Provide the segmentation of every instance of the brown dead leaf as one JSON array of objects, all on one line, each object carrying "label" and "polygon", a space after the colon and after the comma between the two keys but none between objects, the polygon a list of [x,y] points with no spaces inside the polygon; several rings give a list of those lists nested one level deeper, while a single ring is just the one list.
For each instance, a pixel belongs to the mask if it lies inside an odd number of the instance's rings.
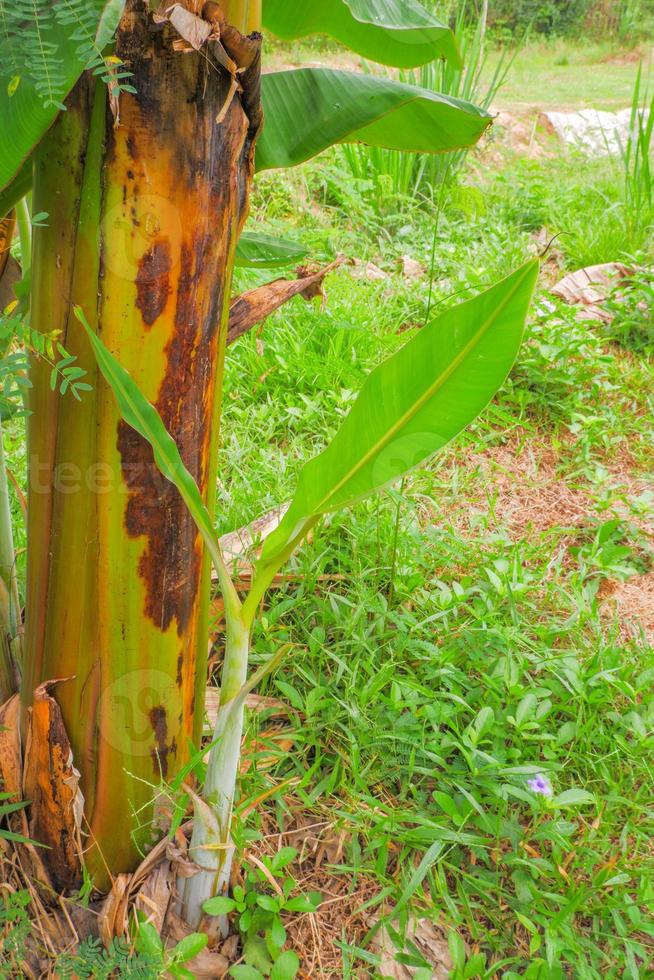
[{"label": "brown dead leaf", "polygon": [[22,277],[21,265],[9,254],[15,231],[16,221],[16,211],[12,211],[0,221],[0,311],[4,311],[6,307],[16,299],[14,292],[14,286]]},{"label": "brown dead leaf", "polygon": [[0,222],[0,279],[3,275],[10,256],[10,250],[14,235],[16,223],[16,213],[13,209],[9,214],[4,217]]},{"label": "brown dead leaf", "polygon": [[403,255],[401,260],[403,277],[409,279],[420,278],[425,275],[425,269],[419,262],[407,255]]},{"label": "brown dead leaf", "polygon": [[22,271],[19,264],[13,256],[9,256],[4,272],[0,281],[0,311],[3,311],[8,306],[16,300],[14,288],[17,283],[22,279]]},{"label": "brown dead leaf", "polygon": [[165,922],[174,888],[175,869],[167,859],[159,863],[151,872],[142,885],[136,896],[135,903],[136,911],[141,911],[153,924],[161,935]]},{"label": "brown dead leaf", "polygon": [[[432,980],[449,980],[453,967],[445,931],[427,919],[410,919],[407,926],[406,935],[416,946],[433,968]],[[402,950],[398,950],[386,928],[382,926],[372,939],[372,947],[380,956],[379,973],[390,980],[411,980],[417,969],[398,962],[397,957]]]},{"label": "brown dead leaf", "polygon": [[[205,948],[199,955],[184,964],[185,968],[190,971],[195,980],[218,980],[226,975],[230,967],[230,961],[222,953],[215,949]],[[182,919],[172,911],[168,913],[166,925],[171,945],[179,942],[193,932]]]},{"label": "brown dead leaf", "polygon": [[[247,709],[256,712],[269,712],[269,718],[288,718],[289,708],[283,702],[275,698],[261,696],[253,693],[247,696],[245,704]],[[207,687],[205,694],[205,712],[207,716],[209,731],[214,731],[220,700],[220,689],[215,687]]]},{"label": "brown dead leaf", "polygon": [[[143,884],[159,863],[165,859],[170,842],[169,838],[165,836],[152,848],[135,871],[131,877],[130,888],[130,895],[135,896]],[[185,835],[190,832],[192,825],[192,821],[187,821],[178,829],[176,837],[180,836],[180,839],[185,839]]]},{"label": "brown dead leaf", "polygon": [[237,958],[238,947],[239,943],[239,937],[237,934],[233,933],[225,940],[221,947],[220,952],[231,962],[235,962]]},{"label": "brown dead leaf", "polygon": [[199,17],[179,3],[175,3],[164,11],[155,13],[154,18],[155,22],[161,23],[168,20],[180,36],[195,50],[200,50],[214,31],[214,25]]},{"label": "brown dead leaf", "polygon": [[202,870],[200,866],[188,857],[188,843],[185,837],[178,832],[178,836],[183,838],[181,842],[179,840],[169,841],[166,850],[166,856],[175,873],[175,877],[188,878],[193,876]]},{"label": "brown dead leaf", "polygon": [[[247,772],[256,758],[257,768],[261,770],[273,765],[280,755],[292,751],[296,739],[289,734],[290,730],[288,721],[289,709],[284,703],[274,698],[263,697],[253,693],[247,696],[245,704],[248,709],[255,712],[267,712],[268,716],[258,732],[258,736],[244,746],[241,763],[241,772]],[[205,724],[204,733],[209,736],[214,731],[219,707],[220,693],[218,688],[208,687],[205,693]]]},{"label": "brown dead leaf", "polygon": [[355,274],[355,278],[365,278],[370,281],[385,281],[389,279],[389,275],[372,262],[365,263],[365,264],[355,260]]},{"label": "brown dead leaf", "polygon": [[[20,735],[20,714],[21,708],[19,695],[14,695],[0,709],[0,785],[4,791],[12,794],[11,801],[17,802],[23,799],[23,786],[21,742]],[[24,872],[34,882],[39,882],[52,886],[53,884],[43,862],[41,849],[30,843],[20,844],[16,843],[14,847]],[[26,809],[21,809],[8,817],[9,829],[25,838],[30,837]]]},{"label": "brown dead leaf", "polygon": [[623,264],[616,262],[586,267],[567,275],[551,288],[551,293],[571,305],[582,306],[584,318],[596,319],[609,323],[613,316],[601,305],[615,285],[631,274],[631,270]]},{"label": "brown dead leaf", "polygon": [[59,706],[50,692],[62,680],[53,680],[40,685],[34,692],[32,707],[28,709],[29,721],[24,764],[23,785],[24,797],[30,801],[30,836],[51,848],[47,859],[55,885],[61,889],[73,889],[81,883],[81,826],[84,802],[79,785],[80,776],[73,763],[72,753]]},{"label": "brown dead leaf", "polygon": [[16,214],[14,209],[0,221],[0,313],[16,299],[13,287],[22,277],[21,267],[11,255],[10,250],[14,236],[16,224]]},{"label": "brown dead leaf", "polygon": [[315,857],[315,864],[316,868],[320,868],[323,863],[334,865],[340,864],[343,860],[345,844],[349,839],[350,835],[342,829],[341,831],[323,835]]},{"label": "brown dead leaf", "polygon": [[270,315],[295,296],[300,295],[307,301],[324,294],[322,288],[325,277],[345,262],[344,257],[340,256],[333,262],[322,268],[298,267],[296,280],[279,279],[251,290],[232,300],[230,310],[227,343],[231,344],[255,325],[262,322]]},{"label": "brown dead leaf", "polygon": [[289,504],[283,504],[264,514],[250,523],[232,532],[227,533],[220,538],[221,548],[227,567],[234,576],[245,572],[248,576],[252,574],[253,564],[256,559],[265,540],[279,525],[288,508]]},{"label": "brown dead leaf", "polygon": [[[290,735],[288,720],[289,709],[284,703],[274,698],[263,697],[255,694],[249,694],[246,700],[246,708],[255,712],[267,712],[267,717],[256,738],[245,746],[242,754],[241,769],[243,773],[247,772],[256,759],[257,769],[262,770],[272,766],[280,756],[291,751],[295,744],[295,738]],[[205,715],[207,719],[205,726],[205,734],[211,735],[215,727],[219,704],[220,692],[218,688],[207,688],[205,696]]]},{"label": "brown dead leaf", "polygon": [[114,880],[112,888],[104,900],[98,920],[98,935],[107,949],[109,947],[113,938],[125,936],[127,932],[128,916],[128,895],[131,876],[127,874],[119,874]]}]

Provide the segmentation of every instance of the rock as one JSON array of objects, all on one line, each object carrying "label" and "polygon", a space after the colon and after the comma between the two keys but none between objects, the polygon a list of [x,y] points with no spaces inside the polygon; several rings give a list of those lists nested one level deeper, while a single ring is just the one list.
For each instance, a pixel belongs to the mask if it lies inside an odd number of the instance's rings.
[{"label": "rock", "polygon": [[[629,138],[632,112],[630,107],[616,112],[611,112],[592,109],[585,109],[574,112],[547,111],[543,114],[546,120],[550,124],[561,141],[570,146],[583,151],[592,156],[620,155]],[[647,112],[643,112],[643,121],[647,120]]]}]

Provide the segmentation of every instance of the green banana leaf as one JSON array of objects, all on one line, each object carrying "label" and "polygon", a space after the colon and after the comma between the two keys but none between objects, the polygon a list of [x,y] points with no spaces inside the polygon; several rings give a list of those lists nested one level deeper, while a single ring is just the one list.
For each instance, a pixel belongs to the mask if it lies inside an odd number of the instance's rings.
[{"label": "green banana leaf", "polygon": [[279,527],[266,539],[259,564],[260,573],[275,564],[296,544],[320,515],[345,507],[399,478],[447,444],[482,411],[506,379],[519,348],[539,268],[539,260],[532,260],[497,284],[472,299],[452,307],[425,326],[408,344],[370,373],[354,405],[330,445],[302,469],[294,499]]},{"label": "green banana leaf", "polygon": [[283,239],[279,239],[264,233],[252,232],[243,232],[237,246],[235,263],[237,267],[259,269],[283,267],[299,261],[306,256],[307,250],[301,245],[295,242]]},{"label": "green banana leaf", "polygon": [[[302,69],[297,71],[273,73],[263,76],[262,97],[268,120],[257,149],[257,168],[261,170],[294,165],[311,157],[335,142],[358,141],[405,150],[439,152],[474,145],[490,122],[490,115],[468,103],[388,79],[326,69]],[[11,64],[0,62],[0,90],[7,93],[0,101],[0,131],[4,134],[0,144],[0,192],[8,187],[57,116],[60,107],[56,100],[46,104],[42,89],[38,91],[30,72],[23,69],[17,74]],[[85,68],[78,54],[79,42],[75,35],[74,24],[63,25],[51,17],[48,21],[48,41],[57,51],[56,99],[63,100]],[[88,0],[97,6],[97,37],[103,42],[117,25],[123,0]]]},{"label": "green banana leaf", "polygon": [[26,194],[30,192],[32,185],[32,165],[31,160],[27,160],[18,171],[11,182],[0,192],[0,220],[6,216]]},{"label": "green banana leaf", "polygon": [[[63,25],[48,5],[40,3],[38,20],[34,17],[33,24],[38,25],[45,58],[33,56],[28,64],[16,64],[11,49],[17,48],[20,55],[21,48],[12,37],[3,36],[0,26],[0,180],[0,191],[4,191],[28,159],[31,153],[57,117],[63,102],[86,66],[79,53],[85,29],[79,19],[75,18]],[[97,50],[103,48],[113,36],[122,14],[125,0],[86,0],[86,5],[93,8],[93,14],[87,9],[84,15],[85,22],[93,25],[94,32],[89,39],[89,56],[94,42]]]},{"label": "green banana leaf", "polygon": [[437,153],[474,145],[492,121],[492,115],[470,103],[386,78],[328,69],[300,69],[267,74],[262,77],[262,98],[266,120],[256,151],[256,170],[295,166],[337,142],[357,142],[409,151]]},{"label": "green banana leaf", "polygon": [[305,0],[263,0],[263,26],[284,40],[292,40],[312,34],[326,34],[336,39],[350,49],[371,60],[387,65],[404,68],[413,68],[427,63],[438,57],[444,57],[456,67],[462,66],[452,31],[416,0],[315,0],[311,4]]},{"label": "green banana leaf", "polygon": [[156,409],[141,392],[133,379],[90,327],[81,307],[74,307],[75,314],[86,330],[101,372],[113,392],[123,419],[150,444],[153,450],[155,462],[163,475],[175,485],[186,505],[212,557],[216,556],[219,551],[219,546],[211,518],[200,494],[197,484],[183,462],[176,444],[170,435]]}]

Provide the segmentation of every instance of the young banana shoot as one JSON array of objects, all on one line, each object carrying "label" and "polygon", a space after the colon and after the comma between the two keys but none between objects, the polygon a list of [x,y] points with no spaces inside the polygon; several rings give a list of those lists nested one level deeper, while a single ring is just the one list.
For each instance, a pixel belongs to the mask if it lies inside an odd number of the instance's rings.
[{"label": "young banana shoot", "polygon": [[248,679],[250,635],[258,606],[276,573],[324,513],[346,507],[399,478],[440,449],[477,416],[505,380],[519,348],[540,264],[532,260],[485,292],[450,309],[426,325],[407,345],[372,372],[333,441],[322,454],[310,461],[301,472],[295,497],[280,525],[265,542],[253,586],[244,603],[240,601],[223,560],[208,511],[163,422],[132,379],[87,325],[99,366],[113,390],[126,423],[151,444],[160,471],[176,485],[211,554],[217,570],[225,604],[227,632],[219,711],[202,796],[195,796],[190,855],[201,870],[195,875],[178,883],[185,917],[194,928],[201,922],[205,900],[228,892],[233,853],[231,822],[239,768],[245,696],[260,679],[279,662],[285,651],[281,650]]}]

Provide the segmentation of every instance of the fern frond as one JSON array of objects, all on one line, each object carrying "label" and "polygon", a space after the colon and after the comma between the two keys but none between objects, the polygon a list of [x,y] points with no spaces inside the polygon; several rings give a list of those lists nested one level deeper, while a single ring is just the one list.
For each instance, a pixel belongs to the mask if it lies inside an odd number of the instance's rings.
[{"label": "fern frond", "polygon": [[2,10],[0,16],[0,55],[4,67],[8,62],[17,74],[31,83],[46,106],[60,106],[66,87],[66,75],[64,61],[61,55],[52,3],[44,0],[2,0]]},{"label": "fern frond", "polygon": [[[124,64],[105,55],[104,50],[108,35],[101,27],[107,0],[0,0],[0,63],[3,76],[11,75],[31,85],[40,97],[45,107],[63,108],[63,100],[71,84],[71,55],[82,70],[88,70],[103,80],[114,96],[123,91],[134,91],[127,81],[129,74]],[[98,37],[99,27],[102,35]]]},{"label": "fern frond", "polygon": [[120,70],[126,68],[120,60],[110,62],[98,45],[97,38],[98,21],[101,9],[83,0],[59,0],[54,9],[55,17],[61,25],[71,27],[72,31],[69,35],[70,40],[77,42],[76,55],[85,68],[101,78],[110,89],[114,96],[126,87],[121,83],[123,78],[129,77],[130,73]]},{"label": "fern frond", "polygon": [[53,24],[52,10],[49,4],[43,4],[42,0],[14,0],[15,9],[23,12],[28,31],[32,36],[35,43],[29,49],[25,64],[29,76],[46,107],[55,106],[63,109],[61,100],[65,87],[64,63],[59,53],[59,47],[55,40],[49,40],[48,35],[52,32]]},{"label": "fern frond", "polygon": [[11,31],[10,24],[10,15],[7,8],[7,0],[0,0],[0,58],[4,67],[5,73],[14,75],[19,69],[19,63],[16,56],[16,46],[10,42]]}]

